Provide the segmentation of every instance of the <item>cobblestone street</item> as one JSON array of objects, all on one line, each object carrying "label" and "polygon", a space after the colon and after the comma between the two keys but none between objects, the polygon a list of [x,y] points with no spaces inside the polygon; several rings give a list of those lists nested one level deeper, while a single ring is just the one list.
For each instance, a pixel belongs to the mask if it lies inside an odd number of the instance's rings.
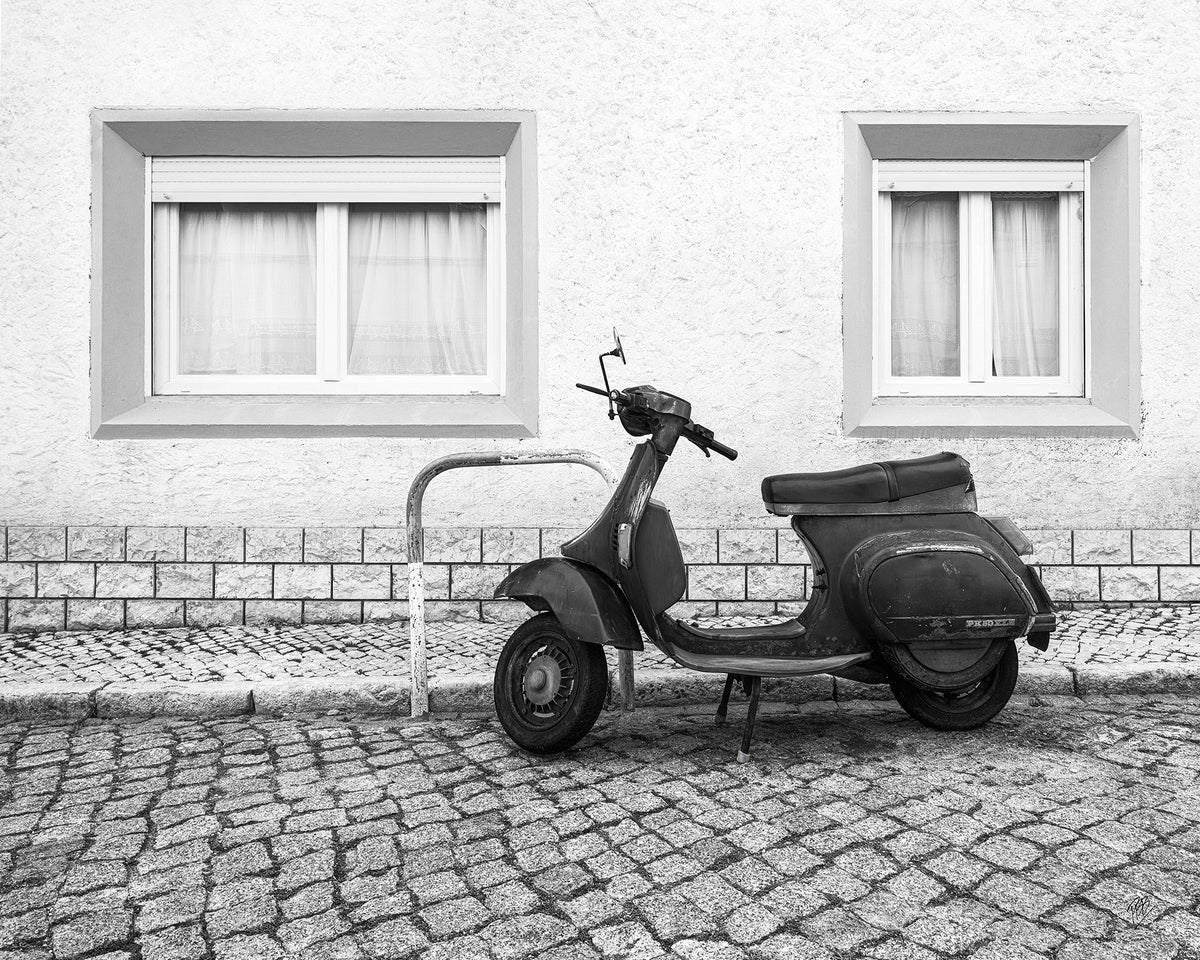
[{"label": "cobblestone street", "polygon": [[714,727],[707,713],[606,714],[591,737],[566,757],[544,760],[518,754],[491,717],[422,723],[322,718],[9,723],[0,727],[0,956],[11,957],[189,958],[356,957],[734,957],[1007,958],[1200,958],[1200,704],[1195,698],[1016,700],[991,726],[970,735],[925,730],[889,704],[860,702],[763,713],[751,764],[732,763],[743,707],[734,708],[730,727]]}]

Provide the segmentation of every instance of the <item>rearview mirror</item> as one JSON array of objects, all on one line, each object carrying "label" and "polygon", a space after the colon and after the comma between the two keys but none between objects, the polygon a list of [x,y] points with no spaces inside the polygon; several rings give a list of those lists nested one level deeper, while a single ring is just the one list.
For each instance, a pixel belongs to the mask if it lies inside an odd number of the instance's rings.
[{"label": "rearview mirror", "polygon": [[615,346],[609,355],[615,356],[621,359],[623,364],[627,363],[620,337],[614,325],[613,332],[613,337]]}]

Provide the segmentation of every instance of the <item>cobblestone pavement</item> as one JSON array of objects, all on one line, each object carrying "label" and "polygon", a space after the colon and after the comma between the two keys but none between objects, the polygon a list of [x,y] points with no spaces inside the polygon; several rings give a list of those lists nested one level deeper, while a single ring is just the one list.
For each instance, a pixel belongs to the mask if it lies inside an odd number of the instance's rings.
[{"label": "cobblestone pavement", "polygon": [[[169,681],[248,680],[296,677],[407,675],[408,663],[408,623],[398,622],[359,625],[309,625],[297,627],[136,630],[118,632],[21,634],[0,635],[0,681]],[[1200,661],[1200,607],[1179,606],[1067,611],[1060,614],[1060,625],[1046,654],[1023,648],[1030,661],[1070,664]],[[492,672],[500,648],[515,624],[471,621],[445,621],[428,624],[428,653],[431,673],[438,676]],[[675,668],[654,649],[637,656],[638,669]],[[729,624],[762,623],[745,617],[714,622]]]},{"label": "cobblestone pavement", "polygon": [[731,763],[738,732],[697,714],[608,715],[581,747],[558,759],[536,759],[515,751],[492,719],[366,722],[334,718],[122,721],[0,725],[0,956],[115,960],[427,957],[942,958],[1200,958],[1200,699],[1016,702],[982,731],[955,736],[926,730],[885,704],[863,703],[764,713],[752,763]]}]

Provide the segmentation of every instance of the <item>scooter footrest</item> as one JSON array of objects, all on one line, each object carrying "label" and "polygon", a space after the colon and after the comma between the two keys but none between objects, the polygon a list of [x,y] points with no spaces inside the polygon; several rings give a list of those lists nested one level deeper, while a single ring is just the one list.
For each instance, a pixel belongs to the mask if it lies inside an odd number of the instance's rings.
[{"label": "scooter footrest", "polygon": [[742,627],[724,627],[708,628],[684,621],[677,621],[677,626],[682,630],[696,637],[707,640],[741,641],[746,640],[790,640],[799,638],[805,634],[805,628],[798,619],[791,619],[780,623]]}]

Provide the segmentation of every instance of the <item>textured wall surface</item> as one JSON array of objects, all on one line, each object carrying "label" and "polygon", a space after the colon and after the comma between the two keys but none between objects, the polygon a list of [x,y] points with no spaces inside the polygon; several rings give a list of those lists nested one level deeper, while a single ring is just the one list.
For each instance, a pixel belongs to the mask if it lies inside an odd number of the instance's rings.
[{"label": "textured wall surface", "polygon": [[[88,438],[90,108],[97,107],[519,108],[537,111],[540,212],[541,433],[529,446],[587,446],[619,466],[630,442],[573,383],[595,379],[595,358],[616,323],[631,357],[622,381],[655,383],[694,401],[695,416],[744,453],[736,464],[705,460],[685,444],[659,487],[681,526],[783,525],[763,517],[757,483],[763,474],[956,448],[974,463],[984,512],[1007,513],[1033,528],[1190,527],[1200,519],[1200,367],[1197,363],[1200,181],[1195,175],[1200,119],[1200,8],[1194,3],[935,2],[719,3],[529,2],[197,2],[5,2],[0,117],[0,520],[16,524],[394,525],[402,522],[405,488],[419,464],[444,452],[494,443],[397,439],[97,441]],[[1141,270],[1144,420],[1141,440],[850,440],[840,435],[842,110],[1098,111],[1134,110],[1142,114]],[[446,524],[573,525],[601,499],[595,477],[573,467],[537,467],[434,484],[427,521]]]},{"label": "textured wall surface", "polygon": [[[127,627],[220,626],[401,620],[409,617],[406,530],[394,527],[0,526],[0,633],[54,630],[101,630]],[[1037,568],[1050,597],[1060,606],[1200,604],[1200,530],[1135,529],[1073,530],[1030,530]],[[723,527],[678,530],[687,573],[685,593],[671,611],[677,617],[798,615],[815,587],[808,554],[790,530]],[[517,565],[542,557],[560,556],[559,545],[580,531],[561,528],[452,527],[424,529],[426,619],[526,620],[531,614],[523,602],[493,599],[496,585]]]}]

